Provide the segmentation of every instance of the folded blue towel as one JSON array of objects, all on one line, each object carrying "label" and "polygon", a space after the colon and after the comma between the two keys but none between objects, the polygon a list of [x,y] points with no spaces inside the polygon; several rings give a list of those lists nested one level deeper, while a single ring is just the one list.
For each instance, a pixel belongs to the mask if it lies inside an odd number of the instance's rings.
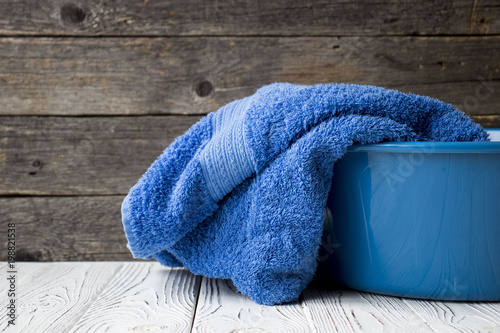
[{"label": "folded blue towel", "polygon": [[195,273],[210,277],[231,279],[236,287],[258,303],[270,305],[295,300],[314,276],[323,227],[323,214],[331,184],[334,164],[354,142],[364,144],[386,141],[487,141],[486,132],[461,112],[449,105],[434,99],[371,86],[332,84],[310,86],[276,83],[261,88],[252,96],[235,101],[204,117],[170,145],[132,188],[122,204],[122,217],[129,248],[136,258],[155,259],[165,266],[183,266]]}]

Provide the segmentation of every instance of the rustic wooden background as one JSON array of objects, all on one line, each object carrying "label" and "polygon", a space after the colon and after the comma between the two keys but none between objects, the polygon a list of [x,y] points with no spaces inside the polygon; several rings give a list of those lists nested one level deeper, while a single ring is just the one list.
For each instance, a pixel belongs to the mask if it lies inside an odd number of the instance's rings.
[{"label": "rustic wooden background", "polygon": [[[41,261],[62,260],[131,260],[121,225],[120,204],[128,190],[169,143],[203,116],[230,101],[251,94],[262,85],[278,81],[306,84],[333,82],[372,84],[435,97],[456,105],[486,127],[500,127],[500,0],[400,1],[252,0],[211,1],[191,0],[44,0],[0,0],[0,217],[5,235],[7,222],[17,223],[17,259]],[[0,258],[6,260],[6,251],[1,251]]]}]

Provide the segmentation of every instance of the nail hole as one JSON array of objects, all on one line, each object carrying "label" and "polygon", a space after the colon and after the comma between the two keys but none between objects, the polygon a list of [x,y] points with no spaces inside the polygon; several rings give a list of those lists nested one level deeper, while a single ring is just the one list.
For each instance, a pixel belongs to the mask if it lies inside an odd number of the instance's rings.
[{"label": "nail hole", "polygon": [[80,7],[74,4],[66,4],[61,7],[61,17],[62,21],[68,24],[73,25],[77,25],[83,22],[87,16],[87,13]]},{"label": "nail hole", "polygon": [[332,49],[337,49],[341,47],[338,45],[334,45],[333,44]]},{"label": "nail hole", "polygon": [[38,173],[34,171],[31,172],[29,172],[29,175],[35,175]]},{"label": "nail hole", "polygon": [[384,25],[385,24],[393,23],[399,21],[399,18],[390,18],[388,19],[384,19],[383,23],[384,21]]},{"label": "nail hole", "polygon": [[441,68],[442,70],[444,68],[446,63],[443,61],[438,61],[437,63]]},{"label": "nail hole", "polygon": [[202,81],[196,85],[195,90],[196,94],[201,97],[205,97],[209,95],[212,92],[213,88],[212,84],[208,81]]},{"label": "nail hole", "polygon": [[44,259],[43,256],[42,252],[38,250],[31,251],[26,249],[20,248],[16,254],[16,261],[39,261]]}]

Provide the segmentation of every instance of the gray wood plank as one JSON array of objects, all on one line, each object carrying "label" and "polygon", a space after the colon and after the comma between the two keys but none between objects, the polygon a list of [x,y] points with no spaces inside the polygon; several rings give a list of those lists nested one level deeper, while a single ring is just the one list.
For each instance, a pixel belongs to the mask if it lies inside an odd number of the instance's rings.
[{"label": "gray wood plank", "polygon": [[62,0],[35,1],[23,0],[17,1],[1,0],[2,14],[0,20],[0,33],[7,35],[29,34],[74,35],[273,35],[402,35],[419,34],[423,35],[444,34],[498,34],[500,30],[500,8],[495,0],[472,1],[465,0],[443,1],[381,1],[370,0],[337,2],[324,0],[252,1],[219,1],[185,0],[156,1],[152,0],[134,1],[115,1],[81,0],[74,2]]},{"label": "gray wood plank", "polygon": [[480,124],[484,127],[489,128],[500,128],[500,115],[474,115],[473,114],[472,119]]},{"label": "gray wood plank", "polygon": [[0,195],[31,195],[120,194],[126,194],[150,165],[175,138],[183,133],[201,117],[162,116],[156,117],[0,117]]},{"label": "gray wood plank", "polygon": [[[150,165],[175,138],[183,133],[201,117],[197,116],[113,117],[13,117],[0,117],[0,195],[125,195]],[[474,116],[475,120],[488,127],[500,127],[500,116]]]},{"label": "gray wood plank", "polygon": [[[121,222],[120,206],[124,196],[104,196],[102,197],[44,197],[22,198],[0,198],[0,225],[5,225],[12,222],[16,223],[16,261],[68,261],[129,260],[133,259],[130,252],[126,247],[127,242]],[[0,260],[7,260],[6,251],[1,251]]]},{"label": "gray wood plank", "polygon": [[484,37],[305,37],[170,38],[0,38],[0,115],[91,115],[206,114],[235,99],[249,95],[264,84],[283,81],[301,84],[337,82],[377,85],[438,98],[461,108],[468,114],[498,114],[500,82],[500,36]]}]

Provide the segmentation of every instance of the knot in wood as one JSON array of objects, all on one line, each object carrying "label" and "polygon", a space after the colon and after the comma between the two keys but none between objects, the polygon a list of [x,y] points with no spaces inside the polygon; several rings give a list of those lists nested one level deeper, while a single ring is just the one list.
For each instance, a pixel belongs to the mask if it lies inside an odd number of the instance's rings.
[{"label": "knot in wood", "polygon": [[72,25],[77,25],[81,23],[85,20],[87,16],[87,12],[84,9],[77,5],[70,3],[63,5],[60,12],[62,21],[67,24]]},{"label": "knot in wood", "polygon": [[208,81],[203,81],[196,84],[195,89],[196,94],[201,97],[205,97],[209,95],[211,93],[213,89],[213,85]]}]

